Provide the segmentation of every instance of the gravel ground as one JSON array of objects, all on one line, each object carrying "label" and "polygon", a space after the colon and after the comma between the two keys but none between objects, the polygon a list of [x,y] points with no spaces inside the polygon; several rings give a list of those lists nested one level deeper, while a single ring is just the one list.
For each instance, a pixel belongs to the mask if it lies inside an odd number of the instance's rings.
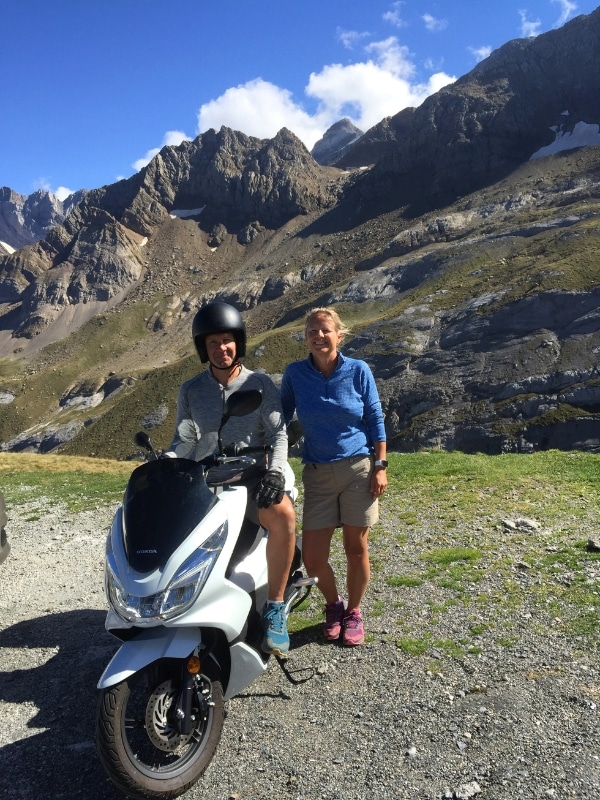
[{"label": "gravel ground", "polygon": [[[294,800],[353,800],[395,798],[484,798],[488,800],[571,798],[597,800],[600,795],[600,660],[589,641],[567,634],[555,608],[545,613],[536,605],[502,603],[507,573],[515,585],[525,589],[536,582],[536,571],[516,560],[518,545],[527,536],[539,536],[541,549],[549,547],[542,531],[524,533],[498,524],[498,552],[512,548],[513,564],[505,560],[504,573],[482,566],[471,602],[455,602],[456,593],[436,580],[409,587],[390,586],[385,577],[409,573],[428,543],[440,535],[434,519],[422,515],[419,524],[404,532],[383,512],[382,526],[391,536],[373,533],[373,578],[364,607],[369,640],[363,648],[349,649],[322,643],[316,623],[293,635],[289,668],[302,683],[291,684],[274,660],[263,677],[229,704],[223,739],[205,777],[185,798],[210,800],[260,800],[273,797]],[[73,514],[61,507],[37,500],[8,515],[12,553],[0,569],[0,796],[15,799],[118,798],[96,757],[93,739],[98,678],[117,645],[104,630],[105,603],[102,587],[104,537],[111,514],[109,507]],[[426,629],[431,634],[426,653],[410,656],[398,644],[399,636],[418,638]],[[588,580],[599,581],[599,561],[590,561]],[[321,604],[316,593],[306,616],[315,619]],[[473,649],[473,623],[481,624]]]}]

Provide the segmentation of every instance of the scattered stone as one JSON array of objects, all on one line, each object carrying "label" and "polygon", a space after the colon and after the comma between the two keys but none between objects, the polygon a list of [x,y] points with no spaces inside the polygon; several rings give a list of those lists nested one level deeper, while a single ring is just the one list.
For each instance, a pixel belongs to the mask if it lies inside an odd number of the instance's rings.
[{"label": "scattered stone", "polygon": [[454,796],[455,800],[468,800],[476,795],[481,793],[482,790],[480,786],[476,781],[469,782],[471,783],[460,785],[454,792]]},{"label": "scattered stone", "polygon": [[592,536],[588,539],[587,546],[587,550],[591,552],[600,552],[600,533]]},{"label": "scattered stone", "polygon": [[513,520],[509,519],[502,519],[502,525],[506,528],[512,530],[520,530],[526,532],[539,532],[541,528],[540,523],[536,520],[524,517],[518,517]]}]

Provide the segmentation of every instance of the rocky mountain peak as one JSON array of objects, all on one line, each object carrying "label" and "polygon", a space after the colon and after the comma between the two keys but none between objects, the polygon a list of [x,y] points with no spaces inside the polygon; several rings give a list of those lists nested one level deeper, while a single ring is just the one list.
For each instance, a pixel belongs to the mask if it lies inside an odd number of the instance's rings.
[{"label": "rocky mountain peak", "polygon": [[22,195],[7,187],[0,187],[0,241],[9,246],[7,253],[42,239],[52,227],[62,223],[70,211],[84,197],[84,192],[78,192],[70,196],[62,203],[54,194],[40,189],[29,195]]},{"label": "rocky mountain peak", "polygon": [[324,165],[331,165],[339,161],[348,150],[351,147],[362,137],[363,132],[352,123],[347,117],[333,124],[329,129],[328,129],[320,140],[316,142],[311,152],[311,154],[318,163]]},{"label": "rocky mountain peak", "polygon": [[[52,218],[54,226],[45,239],[0,259],[0,302],[20,303],[12,335],[31,338],[80,303],[112,303],[138,282],[143,270],[145,243],[173,217],[188,212],[210,240],[221,241],[230,234],[242,245],[249,244],[261,230],[276,230],[294,218],[326,209],[336,202],[340,177],[337,171],[318,165],[300,140],[285,127],[271,140],[257,139],[224,127],[218,132],[211,130],[177,147],[165,147],[138,175],[87,193],[67,218],[61,205],[55,207],[63,214]],[[22,206],[41,211],[55,208],[53,196],[39,193],[23,200]],[[5,193],[12,208],[21,200]],[[83,322],[88,315],[77,316]]]}]

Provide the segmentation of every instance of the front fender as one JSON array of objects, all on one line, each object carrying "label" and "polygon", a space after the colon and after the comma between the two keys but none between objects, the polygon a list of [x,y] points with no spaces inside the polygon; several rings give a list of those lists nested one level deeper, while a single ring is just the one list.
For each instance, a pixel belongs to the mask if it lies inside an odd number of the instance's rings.
[{"label": "front fender", "polygon": [[162,627],[143,630],[134,638],[123,643],[111,660],[104,671],[97,685],[98,689],[104,689],[121,682],[149,664],[161,658],[187,658],[201,641],[201,632],[199,628],[169,628]]}]

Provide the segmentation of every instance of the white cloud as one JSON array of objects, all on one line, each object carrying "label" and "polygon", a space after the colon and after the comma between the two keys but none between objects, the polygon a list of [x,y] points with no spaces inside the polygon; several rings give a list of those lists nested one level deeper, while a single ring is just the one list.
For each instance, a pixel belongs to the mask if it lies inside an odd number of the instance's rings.
[{"label": "white cloud", "polygon": [[541,24],[541,20],[531,21],[527,20],[527,12],[521,9],[518,13],[521,19],[521,36],[526,38],[535,37],[540,33]]},{"label": "white cloud", "polygon": [[137,171],[138,171],[148,164],[160,151],[165,146],[177,146],[183,141],[192,138],[180,131],[169,131],[164,134],[162,145],[159,147],[148,150],[145,156],[135,161],[131,166]]},{"label": "white cloud", "polygon": [[368,45],[365,49],[366,54],[374,54],[376,65],[381,71],[389,74],[396,78],[410,79],[415,73],[415,65],[410,59],[410,52],[408,47],[399,45],[396,37],[389,37],[388,39],[378,42],[374,42]]},{"label": "white cloud", "polygon": [[283,127],[287,127],[305,142],[316,142],[321,135],[322,125],[327,125],[327,121],[320,111],[313,117],[294,101],[290,92],[260,78],[229,89],[216,99],[202,105],[198,113],[198,132],[201,133],[211,128],[218,129],[223,125],[259,138],[271,138]]},{"label": "white cloud", "polygon": [[368,32],[361,32],[342,29],[338,28],[336,33],[338,39],[346,49],[352,49],[362,40],[371,36]]},{"label": "white cloud", "polygon": [[296,134],[310,150],[331,124],[346,116],[364,131],[387,116],[393,115],[408,106],[417,106],[429,95],[456,79],[440,71],[431,75],[426,83],[410,82],[415,73],[415,65],[410,61],[408,49],[399,45],[395,37],[369,44],[365,49],[368,60],[348,65],[334,64],[324,67],[320,72],[311,74],[305,90],[306,96],[316,103],[316,110],[311,114],[294,100],[290,92],[260,78],[227,90],[224,94],[201,107],[198,114],[198,131],[203,132],[210,128],[217,129],[224,125],[259,138],[270,138],[285,126]]},{"label": "white cloud", "polygon": [[405,26],[406,24],[402,18],[400,12],[401,6],[405,4],[400,0],[392,4],[392,10],[387,12],[382,15],[382,19],[387,22],[396,27],[400,28]]},{"label": "white cloud", "polygon": [[75,192],[67,187],[59,186],[54,193],[61,202]]},{"label": "white cloud", "polygon": [[476,48],[468,47],[469,51],[473,54],[477,63],[478,63],[486,58],[491,54],[492,50],[491,46],[481,46],[483,47]]},{"label": "white cloud", "polygon": [[[526,37],[534,37],[539,35],[542,23],[539,19],[535,20],[527,20],[527,10],[520,9],[518,12],[521,20],[521,36]],[[565,24],[571,18],[578,8],[577,4],[571,0],[549,0],[553,3],[558,3],[561,11],[559,18],[553,27],[558,28]]]},{"label": "white cloud", "polygon": [[425,13],[422,17],[425,24],[426,29],[432,32],[439,32],[445,29],[448,25],[448,21],[445,19],[440,19],[433,17],[430,13]]},{"label": "white cloud", "polygon": [[561,9],[561,13],[559,19],[555,25],[555,27],[560,27],[567,22],[577,9],[577,5],[575,2],[571,2],[571,0],[551,0],[551,2],[560,4]]}]

